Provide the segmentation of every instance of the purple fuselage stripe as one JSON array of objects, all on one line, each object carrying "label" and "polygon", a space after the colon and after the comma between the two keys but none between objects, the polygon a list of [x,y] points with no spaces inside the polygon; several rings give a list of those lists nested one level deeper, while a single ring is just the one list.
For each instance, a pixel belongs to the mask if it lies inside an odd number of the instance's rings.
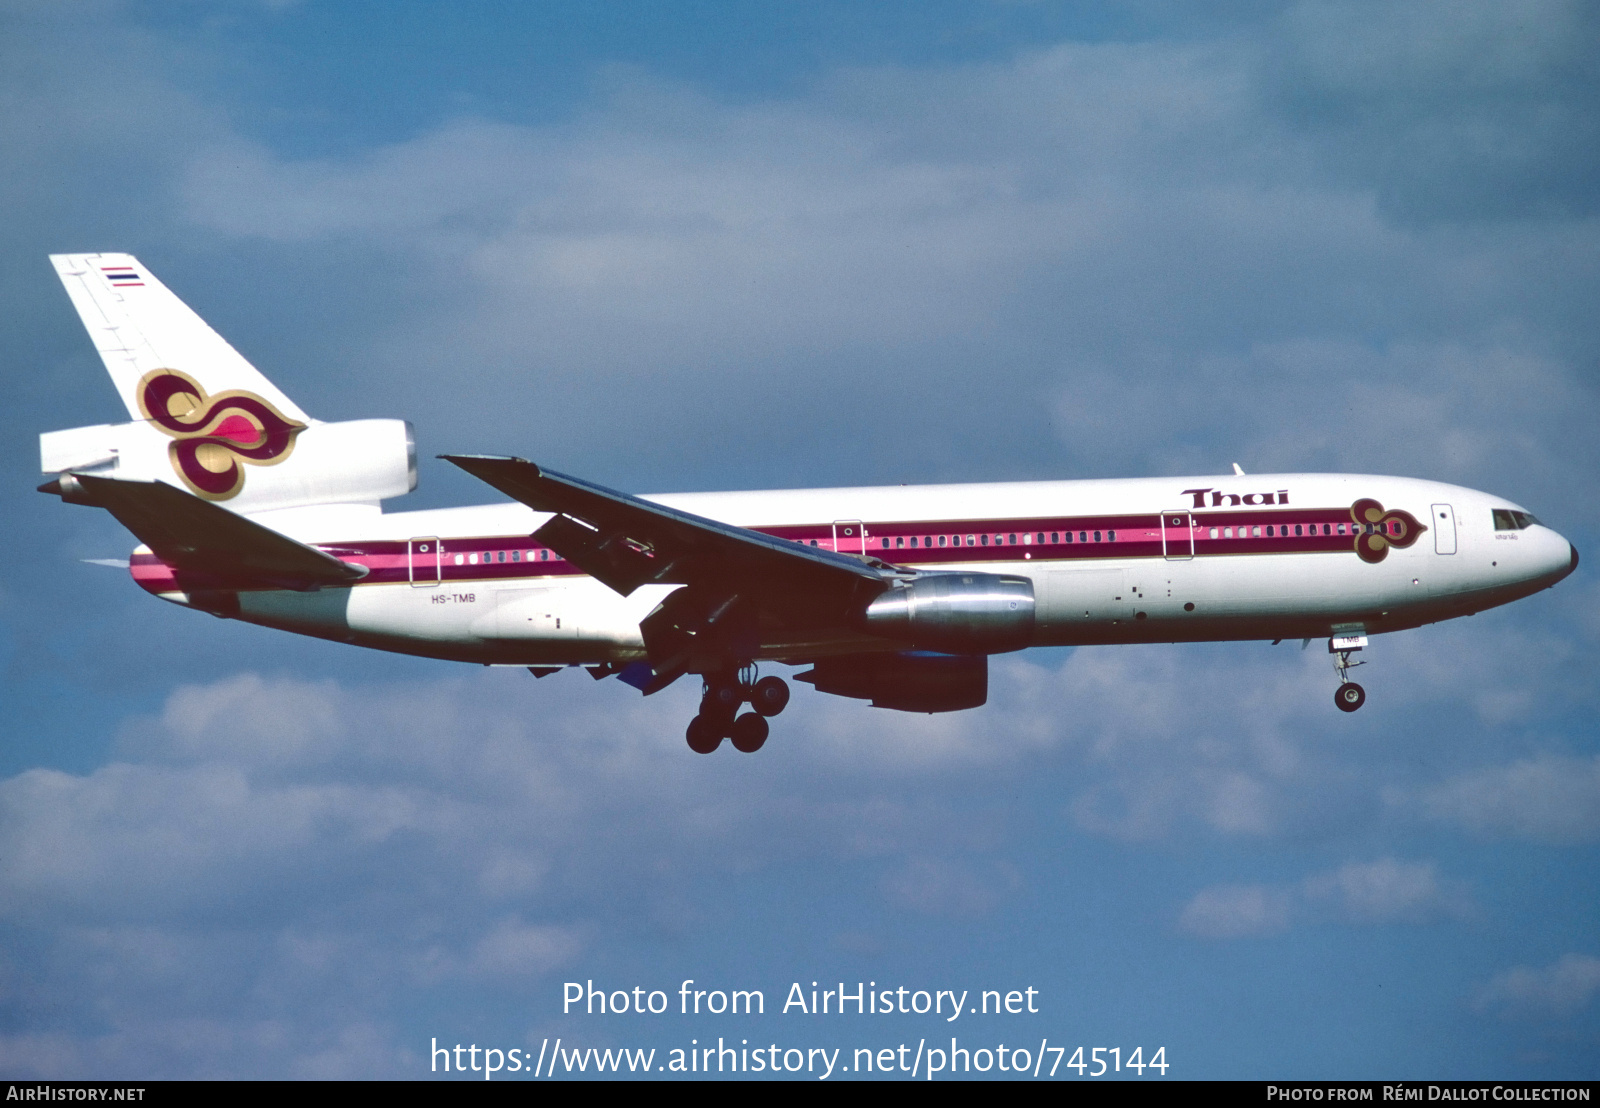
[{"label": "purple fuselage stripe", "polygon": [[[1032,561],[1042,563],[1191,556],[1200,557],[1249,554],[1354,553],[1355,526],[1349,508],[1191,511],[1192,527],[1164,525],[1169,518],[1150,514],[863,524],[864,539],[840,540],[838,549],[851,553],[863,552],[893,563],[921,567],[952,563]],[[583,571],[522,536],[439,539],[437,577],[432,554],[418,557],[416,580],[427,584],[584,576]],[[318,549],[370,570],[354,587],[412,582],[408,541],[346,541],[316,544]],[[153,592],[206,586],[197,576],[179,574],[153,554],[134,554],[129,570],[141,586]],[[832,524],[760,526],[750,530],[808,545],[834,549]],[[1289,533],[1296,524],[1316,533],[1296,536]],[[1231,527],[1234,537],[1222,537]]]}]

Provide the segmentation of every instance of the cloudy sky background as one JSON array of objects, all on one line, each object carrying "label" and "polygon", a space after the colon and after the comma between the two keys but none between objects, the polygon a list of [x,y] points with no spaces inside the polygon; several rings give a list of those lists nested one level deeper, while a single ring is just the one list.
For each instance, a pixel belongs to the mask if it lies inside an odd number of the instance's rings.
[{"label": "cloudy sky background", "polygon": [[[54,3],[0,0],[0,381],[0,495],[15,569],[0,589],[0,1072],[14,1076],[421,1076],[429,1040],[523,1047],[558,1033],[583,1044],[679,1046],[717,1034],[799,1045],[886,1046],[952,1032],[934,1021],[560,1019],[561,981],[672,988],[683,978],[782,996],[792,980],[1040,990],[1042,1015],[953,1029],[980,1040],[1165,1048],[1179,1077],[1594,1077],[1600,1052],[1600,592],[1589,569],[1512,608],[1375,641],[1358,716],[1337,713],[1325,653],[1263,643],[1042,651],[997,661],[988,707],[948,717],[908,717],[800,690],[759,758],[687,753],[688,689],[644,700],[624,686],[356,652],[169,608],[87,559],[125,557],[131,540],[109,517],[35,494],[38,432],[126,418],[44,255],[60,251],[131,250],[314,416],[411,418],[424,451],[516,452],[627,490],[650,491],[974,480],[1318,470],[1394,473],[1453,481],[1517,499],[1589,553],[1600,549],[1600,19],[1579,2],[1168,5],[1160,3],[659,4]],[[484,501],[471,478],[429,461],[408,507]]]}]

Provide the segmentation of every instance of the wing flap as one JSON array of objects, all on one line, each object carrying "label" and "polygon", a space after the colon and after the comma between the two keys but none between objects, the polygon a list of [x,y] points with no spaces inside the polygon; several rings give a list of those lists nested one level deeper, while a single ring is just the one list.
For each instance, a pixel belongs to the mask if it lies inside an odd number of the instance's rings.
[{"label": "wing flap", "polygon": [[657,560],[652,551],[641,548],[617,532],[607,535],[588,523],[563,514],[557,514],[535,531],[533,537],[588,574],[622,595],[629,595],[641,585],[659,580],[671,568]]},{"label": "wing flap", "polygon": [[39,488],[71,502],[105,508],[164,561],[183,573],[201,576],[208,586],[253,589],[284,588],[303,591],[326,586],[347,585],[367,575],[367,569],[341,560],[187,492],[162,483],[123,480],[79,474],[65,474]]}]

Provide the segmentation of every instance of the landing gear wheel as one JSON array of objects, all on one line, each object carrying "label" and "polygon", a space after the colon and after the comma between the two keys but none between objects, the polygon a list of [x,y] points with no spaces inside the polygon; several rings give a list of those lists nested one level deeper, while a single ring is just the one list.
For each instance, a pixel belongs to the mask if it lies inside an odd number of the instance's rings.
[{"label": "landing gear wheel", "polygon": [[1356,711],[1365,703],[1366,695],[1362,686],[1354,682],[1344,682],[1335,691],[1335,702],[1339,709],[1347,713]]},{"label": "landing gear wheel", "polygon": [[769,732],[769,726],[765,717],[755,712],[747,712],[733,721],[731,739],[735,748],[744,753],[752,753],[760,749],[767,739]]},{"label": "landing gear wheel", "polygon": [[701,705],[701,714],[709,716],[723,717],[730,722],[743,700],[742,692],[737,685],[722,683],[709,685],[703,695]]},{"label": "landing gear wheel", "polygon": [[767,676],[757,681],[750,691],[750,702],[753,709],[763,717],[773,717],[782,712],[790,698],[790,691],[785,681],[778,676]]},{"label": "landing gear wheel", "polygon": [[686,734],[686,741],[691,750],[700,754],[710,754],[717,750],[723,739],[722,729],[713,720],[702,714],[694,717],[689,723]]}]

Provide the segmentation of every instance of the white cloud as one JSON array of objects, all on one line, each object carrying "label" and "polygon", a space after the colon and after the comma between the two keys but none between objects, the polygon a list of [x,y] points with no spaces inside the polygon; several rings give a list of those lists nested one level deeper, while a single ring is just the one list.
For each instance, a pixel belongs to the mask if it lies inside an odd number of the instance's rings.
[{"label": "white cloud", "polygon": [[[175,769],[113,762],[84,777],[39,768],[0,783],[0,838],[7,846],[0,860],[0,879],[13,893],[9,915],[26,919],[47,906],[76,905],[93,915],[112,906],[157,914],[178,913],[198,905],[220,906],[246,889],[292,878],[299,854],[337,842],[344,860],[381,844],[401,828],[417,826],[415,801],[402,790],[331,783],[260,784],[236,768],[211,763]],[[315,868],[324,869],[331,860],[323,857]]]},{"label": "white cloud", "polygon": [[1475,1003],[1479,1011],[1496,1011],[1506,1018],[1568,1018],[1588,1007],[1600,989],[1600,959],[1586,954],[1568,953],[1550,965],[1542,967],[1516,966],[1497,974],[1479,992]]},{"label": "white cloud", "polygon": [[573,929],[547,926],[527,926],[514,919],[506,919],[499,922],[474,947],[469,965],[474,974],[498,977],[506,975],[537,976],[570,963],[582,950],[582,941]]},{"label": "white cloud", "polygon": [[1484,767],[1459,774],[1422,793],[1421,803],[1429,816],[1484,836],[1505,836],[1554,843],[1590,843],[1600,836],[1600,756],[1579,757],[1544,754],[1508,765]]},{"label": "white cloud", "polygon": [[1302,886],[1307,904],[1331,909],[1345,918],[1357,923],[1427,922],[1443,914],[1460,914],[1468,903],[1464,890],[1443,881],[1432,863],[1403,862],[1392,858],[1383,858],[1370,863],[1349,863],[1334,871],[1308,877]]},{"label": "white cloud", "polygon": [[[1172,728],[1219,678],[1220,656],[1155,647],[1073,652],[1057,667],[1011,658],[996,662],[992,707],[973,713],[914,717],[800,691],[761,755],[690,756],[680,734],[694,696],[678,688],[652,699],[572,673],[537,682],[503,671],[413,685],[354,687],[245,674],[175,690],[157,713],[127,725],[118,743],[127,758],[81,775],[34,769],[0,783],[0,900],[11,923],[51,937],[49,982],[78,981],[128,1033],[78,1043],[86,1055],[114,1059],[182,1040],[177,1025],[146,1026],[151,1012],[196,1010],[170,992],[200,989],[206,1011],[238,1006],[267,1014],[323,1005],[326,1019],[273,1036],[232,1021],[205,1025],[216,1072],[251,1073],[262,1059],[319,1054],[348,1031],[359,1040],[397,997],[465,982],[493,991],[558,970],[640,922],[673,931],[702,926],[693,890],[708,873],[756,874],[827,860],[870,901],[890,910],[964,920],[997,911],[1027,883],[1004,818],[1018,790],[1054,781],[1037,802],[1093,833],[1136,840],[1276,835],[1330,787],[1327,765],[1302,751],[1293,690],[1310,678],[1299,655],[1263,653],[1258,664],[1228,667],[1247,704],[1201,727]],[[1305,907],[1295,889],[1203,892],[1183,915],[1184,930],[1210,936],[1272,933]],[[1364,871],[1340,874],[1340,903],[1357,916],[1404,917],[1428,895],[1394,889],[1416,870],[1398,864],[1387,885]]]},{"label": "white cloud", "polygon": [[[313,687],[301,682],[268,681],[250,672],[207,686],[181,685],[168,697],[157,726],[157,751],[187,760],[200,759],[230,763],[304,762],[321,760],[332,752],[338,739],[337,688],[331,681]],[[136,737],[124,744],[136,747]]]},{"label": "white cloud", "polygon": [[[925,436],[962,443],[970,464],[1015,472],[1020,454],[1095,474],[1218,469],[1215,439],[1256,468],[1400,471],[1496,485],[1509,469],[1538,491],[1595,486],[1596,458],[1585,434],[1600,406],[1569,358],[1530,336],[1527,323],[1561,301],[1518,299],[1530,283],[1577,281],[1600,233],[1591,220],[1421,232],[1394,225],[1370,183],[1331,173],[1307,150],[1342,141],[1295,132],[1265,104],[1255,56],[1245,47],[1160,43],[1065,45],[950,71],[882,69],[839,74],[796,98],[732,105],[622,69],[581,120],[537,128],[467,117],[385,146],[319,159],[290,160],[245,139],[211,143],[190,157],[183,190],[194,225],[241,240],[370,251],[403,262],[383,284],[396,305],[349,363],[351,373],[382,373],[385,388],[430,408],[439,382],[503,402],[431,414],[449,436],[538,435],[543,449],[578,451],[603,423],[611,440],[660,439],[662,423],[694,428],[712,420],[724,450],[765,455],[773,439],[743,430],[749,421],[775,432],[771,411],[792,411],[815,430],[934,457]],[[1054,418],[1055,443],[1036,425],[998,451],[967,437],[1010,414],[998,397],[1039,404]],[[883,406],[885,377],[918,383],[895,391],[901,420],[860,422]],[[1347,42],[1304,39],[1301,12],[1283,33],[1321,56]],[[979,406],[930,400],[969,392],[975,357],[984,367]],[[1161,435],[1127,435],[1127,418],[1147,422],[1160,412]],[[1367,63],[1403,77],[1405,64],[1375,55]]]},{"label": "white cloud", "polygon": [[1020,878],[1014,867],[1004,862],[991,862],[981,865],[938,859],[914,858],[899,870],[886,876],[884,880],[885,891],[893,902],[922,914],[957,916],[980,916],[988,914],[1021,885]]},{"label": "white cloud", "polygon": [[1179,929],[1198,937],[1212,939],[1231,939],[1276,934],[1288,929],[1293,904],[1290,894],[1286,890],[1262,885],[1221,885],[1200,890],[1181,910],[1178,921]]},{"label": "white cloud", "polygon": [[1354,925],[1427,924],[1443,918],[1463,916],[1471,911],[1471,901],[1463,885],[1440,878],[1434,864],[1383,858],[1367,863],[1350,862],[1334,870],[1310,875],[1297,884],[1235,884],[1211,886],[1198,891],[1178,913],[1178,929],[1201,938],[1232,939],[1270,935],[1288,930],[1293,925],[1333,921]]}]

